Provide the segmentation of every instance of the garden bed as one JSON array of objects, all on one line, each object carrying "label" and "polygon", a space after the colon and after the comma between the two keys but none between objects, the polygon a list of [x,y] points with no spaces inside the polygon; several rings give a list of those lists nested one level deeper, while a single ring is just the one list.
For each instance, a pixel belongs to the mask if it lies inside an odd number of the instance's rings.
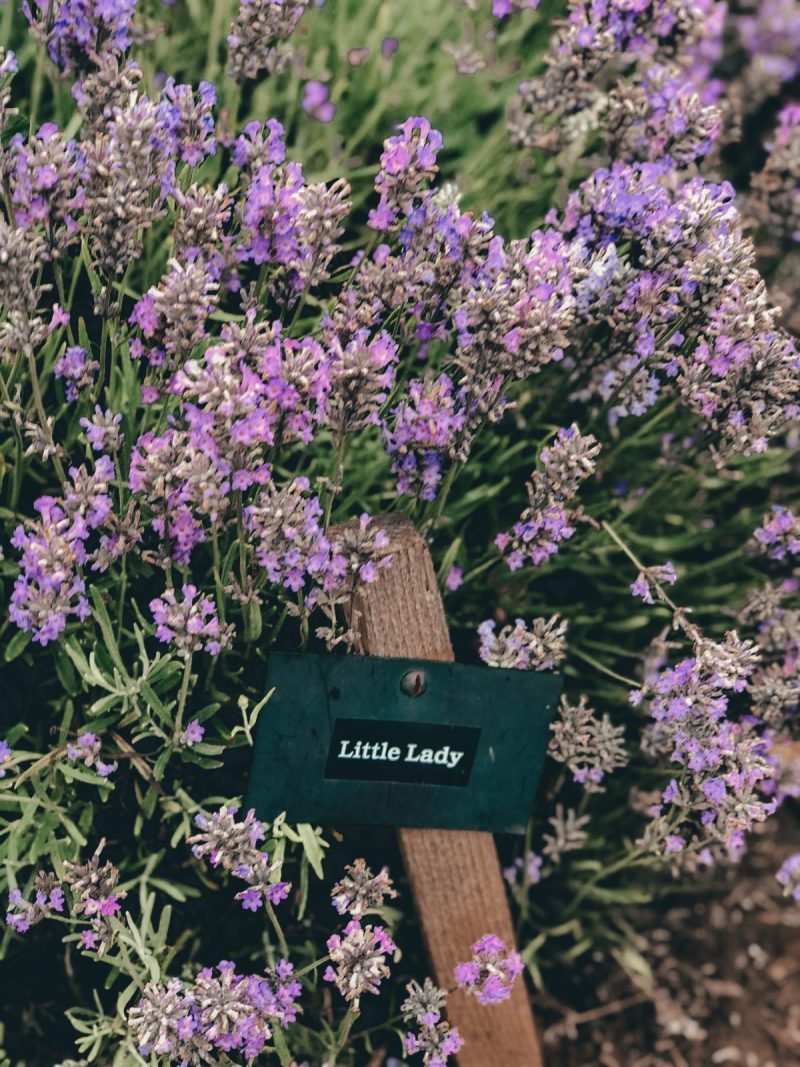
[{"label": "garden bed", "polygon": [[796,844],[800,678],[800,364],[796,347],[800,218],[800,6],[797,1],[596,0],[208,0],[8,0],[0,15],[0,917],[0,1067],[275,1063],[285,1067],[478,1067],[590,1062],[609,1067],[787,1067],[796,1060],[800,857]]}]

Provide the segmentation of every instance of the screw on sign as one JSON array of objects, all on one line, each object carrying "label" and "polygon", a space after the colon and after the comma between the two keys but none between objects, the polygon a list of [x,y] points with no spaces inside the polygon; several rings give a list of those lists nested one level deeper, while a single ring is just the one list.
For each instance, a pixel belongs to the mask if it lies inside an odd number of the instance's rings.
[{"label": "screw on sign", "polygon": [[421,696],[425,691],[427,686],[425,675],[422,670],[411,670],[406,673],[401,681],[401,689],[406,696],[413,697]]},{"label": "screw on sign", "polygon": [[[453,969],[467,947],[489,930],[513,945],[513,926],[493,836],[486,832],[407,828],[398,830],[401,851],[436,979],[444,988],[452,985]],[[396,515],[379,520],[391,539],[392,564],[359,598],[355,606],[361,651],[368,655],[452,661],[454,657],[445,615],[427,545],[409,521]],[[510,999],[487,1012],[461,991],[450,998],[447,1014],[466,1042],[458,1057],[459,1067],[541,1067],[542,1055],[531,1007],[524,985],[518,981]],[[420,696],[426,687],[424,671],[410,669],[400,682],[406,696]]]}]

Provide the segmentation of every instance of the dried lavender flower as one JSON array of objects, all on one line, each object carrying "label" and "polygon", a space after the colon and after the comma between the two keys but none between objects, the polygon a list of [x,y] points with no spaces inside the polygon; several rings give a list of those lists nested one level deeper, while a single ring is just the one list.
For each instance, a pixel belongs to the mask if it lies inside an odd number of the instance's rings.
[{"label": "dried lavender flower", "polygon": [[100,132],[103,125],[139,88],[143,76],[140,66],[132,60],[105,51],[93,59],[97,66],[84,74],[72,87],[72,94],[83,116],[85,133],[91,131]]},{"label": "dried lavender flower", "polygon": [[239,82],[258,77],[262,72],[275,73],[281,69],[284,61],[278,45],[290,38],[311,0],[240,0],[238,13],[231,25],[227,39],[229,60],[228,67],[230,76]]},{"label": "dried lavender flower", "polygon": [[298,1017],[296,1002],[303,988],[293,977],[293,965],[283,959],[267,976],[238,974],[231,961],[221,961],[217,967],[202,969],[190,984],[173,977],[164,984],[152,981],[147,984],[138,1003],[127,1011],[128,1029],[141,1055],[168,1056],[168,1063],[197,1065],[215,1063],[219,1055],[239,1051],[250,1061],[259,1055],[269,1043],[276,1026],[286,1027]]},{"label": "dried lavender flower", "polygon": [[367,867],[364,859],[360,858],[345,867],[347,874],[331,888],[332,903],[340,915],[349,914],[352,918],[360,920],[367,910],[381,907],[386,897],[392,899],[397,897],[397,892],[394,888],[386,866],[376,875]]},{"label": "dried lavender flower", "polygon": [[800,104],[789,104],[780,112],[774,138],[767,146],[770,152],[763,169],[752,177],[752,190],[746,206],[756,223],[765,226],[771,240],[781,240],[790,245],[800,242]]},{"label": "dried lavender flower", "polygon": [[548,750],[549,755],[558,762],[565,764],[572,773],[574,781],[583,785],[587,792],[603,792],[601,784],[606,775],[626,765],[629,757],[623,740],[625,731],[624,726],[614,726],[606,712],[600,719],[588,705],[587,696],[582,695],[577,704],[571,704],[564,695],[561,699],[559,719],[550,726],[552,736]]},{"label": "dried lavender flower", "polygon": [[50,917],[53,912],[61,913],[65,910],[64,895],[60,883],[52,873],[40,871],[35,878],[33,884],[34,896],[32,901],[26,901],[19,889],[13,889],[9,895],[9,910],[6,915],[6,922],[10,928],[21,934],[25,933],[34,925]]},{"label": "dried lavender flower", "polygon": [[0,217],[0,309],[5,315],[0,327],[0,356],[8,358],[22,352],[36,349],[45,339],[47,332],[45,322],[35,313],[46,287],[37,284],[38,273],[37,264],[43,260],[45,253],[45,243],[41,237],[22,228],[9,226],[4,219]]},{"label": "dried lavender flower", "polygon": [[589,815],[578,815],[571,807],[565,810],[562,804],[557,804],[555,814],[547,819],[553,829],[553,834],[543,834],[544,846],[542,852],[555,863],[560,863],[562,856],[568,852],[580,850],[588,839],[588,834],[585,828],[591,820]]},{"label": "dried lavender flower", "polygon": [[137,302],[129,320],[139,327],[151,346],[144,351],[150,364],[159,366],[165,363],[170,366],[181,363],[207,336],[206,321],[215,308],[218,285],[211,275],[208,267],[199,258],[185,264],[171,258],[167,265],[169,270],[158,285],[153,287]]},{"label": "dried lavender flower", "polygon": [[401,1012],[405,1021],[419,1021],[425,1017],[434,1015],[440,1017],[447,1001],[447,991],[436,986],[430,978],[426,978],[422,985],[415,981],[411,981],[406,987],[407,995],[406,999],[401,1006]]},{"label": "dried lavender flower", "polygon": [[324,979],[334,983],[343,997],[351,1004],[354,1011],[360,1011],[360,999],[365,993],[378,994],[382,980],[391,975],[385,959],[396,951],[394,943],[382,926],[362,926],[358,920],[354,919],[345,927],[342,935],[334,934],[326,941],[332,964],[326,970]]},{"label": "dried lavender flower", "polygon": [[85,214],[80,229],[86,235],[95,268],[103,278],[112,279],[123,274],[129,263],[141,253],[142,233],[153,226],[163,213],[162,193],[169,187],[171,167],[165,148],[167,133],[161,108],[143,94],[133,93],[121,103],[114,105],[104,133],[99,132],[82,146],[86,161],[86,175],[84,185]]},{"label": "dried lavender flower", "polygon": [[401,1012],[404,1019],[412,1027],[404,1038],[403,1044],[406,1055],[422,1054],[422,1063],[431,1067],[442,1067],[450,1057],[456,1054],[463,1044],[457,1029],[441,1018],[448,994],[427,978],[422,986],[414,980],[407,985],[407,997],[401,1006]]},{"label": "dried lavender flower", "polygon": [[547,619],[540,617],[533,619],[530,630],[522,618],[515,621],[514,626],[506,625],[497,634],[494,620],[487,620],[480,624],[478,631],[481,640],[479,655],[488,666],[528,670],[550,670],[567,653],[564,638],[569,624],[556,614]]}]

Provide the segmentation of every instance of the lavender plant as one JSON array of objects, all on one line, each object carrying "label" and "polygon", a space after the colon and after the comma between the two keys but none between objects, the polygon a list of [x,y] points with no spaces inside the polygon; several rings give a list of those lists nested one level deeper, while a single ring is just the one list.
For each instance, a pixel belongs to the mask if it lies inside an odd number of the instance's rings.
[{"label": "lavender plant", "polygon": [[[391,5],[217,0],[209,27],[184,5],[66,1],[5,6],[0,71],[0,487],[3,705],[0,709],[0,856],[8,899],[0,967],[34,968],[37,950],[60,962],[48,991],[76,1033],[55,1032],[49,1057],[150,1057],[160,1063],[240,1063],[269,1052],[281,1063],[365,1064],[374,1051],[440,1067],[462,1046],[444,1011],[447,992],[431,985],[387,870],[398,863],[392,843],[376,838],[354,864],[320,828],[237,818],[270,648],[358,651],[357,593],[393,564],[380,513],[403,509],[429,538],[459,653],[492,666],[564,671],[568,689],[552,733],[549,767],[523,844],[503,858],[518,920],[518,953],[488,930],[453,980],[483,1003],[502,1001],[524,969],[533,985],[569,995],[574,963],[598,954],[644,968],[625,910],[713,872],[732,878],[752,830],[798,793],[797,766],[784,753],[798,734],[798,506],[793,467],[800,399],[796,343],[782,322],[763,233],[785,250],[796,239],[796,104],[786,103],[748,190],[724,180],[725,150],[747,118],[722,98],[724,5],[704,2],[440,5],[441,20],[385,21]],[[760,80],[768,100],[793,80],[768,14],[730,13],[750,57],[732,78]],[[21,981],[23,1011],[4,1018],[9,1053],[32,1067],[45,997]],[[346,872],[324,898],[328,846]],[[776,873],[790,900],[796,895],[796,856]],[[237,881],[230,911],[215,870]]]}]

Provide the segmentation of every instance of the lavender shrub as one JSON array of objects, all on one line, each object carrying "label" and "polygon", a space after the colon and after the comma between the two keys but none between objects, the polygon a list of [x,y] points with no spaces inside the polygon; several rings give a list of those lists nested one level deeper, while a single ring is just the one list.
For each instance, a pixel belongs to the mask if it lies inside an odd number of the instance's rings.
[{"label": "lavender shrub", "polygon": [[[0,53],[0,494],[3,706],[0,710],[0,858],[8,901],[0,956],[24,976],[3,1039],[25,1067],[72,1054],[169,1063],[245,1063],[270,1052],[282,1063],[364,1064],[372,1052],[442,1067],[463,1044],[444,1014],[448,990],[412,978],[420,954],[376,838],[368,856],[346,866],[327,903],[318,891],[331,842],[321,829],[237,815],[271,648],[358,651],[357,594],[393,563],[380,515],[391,507],[409,514],[430,542],[459,652],[491,667],[564,671],[567,689],[553,732],[546,776],[522,847],[507,846],[506,877],[518,916],[519,952],[488,931],[452,979],[482,1004],[504,1001],[519,976],[569,996],[575,961],[609,957],[642,969],[625,909],[713,873],[733,879],[751,832],[800,791],[787,747],[798,737],[798,499],[791,474],[800,405],[798,349],[776,306],[763,232],[785,253],[797,240],[797,105],[787,100],[748,191],[724,179],[725,148],[746,116],[722,92],[724,4],[573,1],[551,28],[557,5],[517,0],[447,17],[445,38],[421,18],[396,39],[344,0],[338,10],[295,0],[217,0],[209,28],[177,5],[65,1],[4,9],[7,46]],[[35,945],[64,961],[73,992],[53,981],[50,999],[113,984],[116,999],[88,996],[67,1011],[72,1032],[54,1030],[44,1061],[31,1052],[47,999],[24,977]],[[774,96],[794,77],[767,12],[735,14],[752,76]],[[219,925],[220,879],[233,878],[236,918]],[[790,902],[797,896],[797,856],[776,872]],[[464,97],[462,126],[441,101]],[[421,55],[438,73],[431,86],[415,64]],[[509,151],[501,103],[521,154]]]}]

